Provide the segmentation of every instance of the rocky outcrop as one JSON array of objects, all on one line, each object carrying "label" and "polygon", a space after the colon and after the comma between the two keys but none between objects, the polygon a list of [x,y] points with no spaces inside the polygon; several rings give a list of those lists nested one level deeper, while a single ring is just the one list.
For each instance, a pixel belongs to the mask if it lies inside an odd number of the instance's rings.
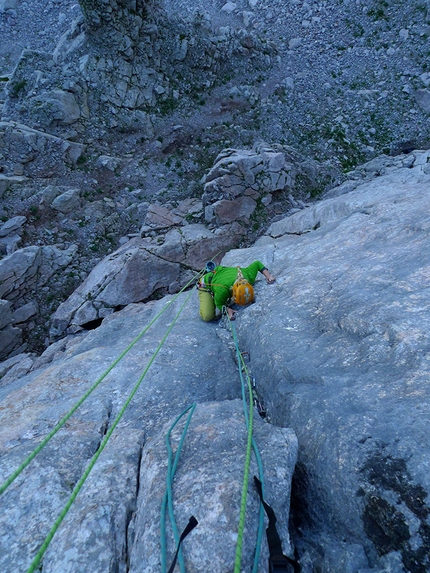
[{"label": "rocky outcrop", "polygon": [[77,248],[73,246],[66,250],[61,250],[55,246],[47,247],[40,247],[34,246],[20,249],[0,261],[0,296],[11,300],[16,304],[20,303],[31,290],[36,289],[46,284],[55,272],[69,264],[73,258]]},{"label": "rocky outcrop", "polygon": [[[292,490],[291,533],[304,573],[320,570],[380,573],[412,573],[428,571],[429,459],[429,287],[429,152],[416,152],[409,157],[380,159],[352,174],[354,178],[320,202],[275,224],[252,248],[232,251],[222,259],[225,265],[246,265],[258,257],[278,279],[274,285],[266,285],[261,277],[255,284],[256,303],[239,311],[236,326],[241,349],[248,352],[257,395],[266,410],[266,421],[255,421],[255,440],[261,445],[268,482],[268,495],[277,515],[285,552],[289,550],[286,516],[291,470],[298,438],[297,461]],[[223,323],[207,324],[199,319],[196,295],[191,305],[180,317],[90,477],[51,545],[43,566],[50,571],[105,571],[108,560],[119,569],[154,571],[158,566],[157,509],[164,491],[163,475],[166,465],[163,437],[170,423],[193,401],[198,405],[173,486],[179,528],[185,526],[191,513],[203,520],[183,545],[191,570],[200,570],[213,552],[225,571],[233,551],[233,521],[238,520],[240,459],[234,467],[239,428],[239,405],[233,402],[240,390],[230,351],[231,338]],[[115,369],[0,500],[2,507],[1,522],[7,524],[1,566],[5,572],[25,569],[120,408],[186,296],[182,293]],[[98,329],[68,337],[51,346],[31,367],[30,372],[1,386],[0,474],[4,480],[41,438],[171,299],[132,305],[105,318]],[[244,556],[248,560],[254,547],[256,497],[250,489]],[[30,547],[18,530],[30,531],[35,545]],[[218,545],[218,531],[226,533]],[[259,571],[267,571],[264,557]]]},{"label": "rocky outcrop", "polygon": [[[82,284],[54,313],[51,323],[50,336],[55,339],[67,332],[75,332],[87,324],[100,319],[128,304],[146,300],[157,291],[174,293],[178,291],[192,275],[189,270],[197,271],[204,267],[206,261],[223,252],[239,241],[241,234],[241,226],[237,225],[228,225],[214,232],[209,230],[202,224],[192,224],[168,230],[165,235],[158,235],[153,238],[134,238],[101,261],[93,270]],[[163,211],[163,218],[160,222],[160,209],[150,212],[159,214],[157,219],[149,218],[160,231],[160,223],[164,229],[170,221],[167,210]]]},{"label": "rocky outcrop", "polygon": [[38,306],[34,298],[39,295],[38,291],[48,283],[53,276],[71,263],[77,250],[77,246],[72,246],[65,250],[55,246],[47,247],[32,246],[17,250],[0,260],[0,296],[2,307],[3,319],[0,323],[0,361],[13,353],[19,353],[25,350],[27,345],[23,343],[22,328],[26,329],[26,325],[38,312]]},{"label": "rocky outcrop", "polygon": [[[263,143],[258,145],[252,150],[227,149],[222,151],[215,160],[214,165],[204,179],[203,204],[205,208],[205,221],[220,226],[236,221],[248,226],[251,220],[256,221],[264,216],[273,200],[282,200],[283,212],[286,210],[285,205],[290,195],[290,206],[297,207],[302,198],[309,199],[312,189],[323,189],[330,179],[330,169],[316,162],[305,158],[291,148],[277,144],[269,145]],[[297,198],[292,199],[291,193]]]}]

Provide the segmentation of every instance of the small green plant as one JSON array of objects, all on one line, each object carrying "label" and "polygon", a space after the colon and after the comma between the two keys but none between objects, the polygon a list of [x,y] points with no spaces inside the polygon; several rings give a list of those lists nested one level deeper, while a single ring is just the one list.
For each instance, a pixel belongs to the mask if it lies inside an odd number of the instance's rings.
[{"label": "small green plant", "polygon": [[19,93],[24,89],[27,83],[27,80],[23,79],[13,84],[11,89],[13,97],[18,97]]},{"label": "small green plant", "polygon": [[179,102],[172,97],[170,97],[166,99],[159,102],[158,107],[160,115],[164,116],[169,114],[173,112],[178,105]]}]

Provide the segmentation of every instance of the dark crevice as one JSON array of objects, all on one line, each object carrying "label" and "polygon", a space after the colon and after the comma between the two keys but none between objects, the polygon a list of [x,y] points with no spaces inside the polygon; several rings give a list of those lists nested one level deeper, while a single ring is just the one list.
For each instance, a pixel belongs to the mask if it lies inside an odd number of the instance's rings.
[{"label": "dark crevice", "polygon": [[81,325],[81,327],[85,330],[92,330],[98,328],[101,324],[103,320],[103,318],[98,318]]},{"label": "dark crevice", "polygon": [[140,475],[143,452],[144,442],[140,446],[139,457],[137,462],[136,477],[136,483],[135,494],[128,507],[126,512],[125,535],[124,552],[123,559],[126,566],[125,572],[128,573],[130,569],[131,550],[134,539],[134,533],[130,530],[130,526],[136,514],[137,506],[137,502],[140,490]]},{"label": "dark crevice", "polygon": [[97,453],[101,445],[103,440],[106,435],[109,428],[112,412],[113,409],[112,402],[109,402],[106,407],[105,416],[103,420],[99,430],[100,438],[94,451],[92,455],[93,457]]},{"label": "dark crevice", "polygon": [[[400,552],[405,570],[411,573],[428,573],[430,565],[430,557],[428,550],[430,543],[430,527],[427,522],[430,512],[430,508],[426,502],[428,494],[421,485],[414,483],[404,459],[396,458],[379,451],[368,458],[361,471],[367,482],[363,482],[361,490],[364,497],[363,524],[366,533],[376,549],[378,555],[382,556],[392,551]],[[413,541],[410,529],[408,514],[401,509],[403,503],[421,523]]]}]

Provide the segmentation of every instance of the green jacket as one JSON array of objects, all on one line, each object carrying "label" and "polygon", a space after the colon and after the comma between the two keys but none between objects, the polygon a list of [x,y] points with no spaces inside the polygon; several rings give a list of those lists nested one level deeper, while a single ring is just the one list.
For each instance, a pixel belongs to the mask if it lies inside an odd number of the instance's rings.
[{"label": "green jacket", "polygon": [[[213,293],[215,306],[220,309],[225,305],[231,296],[231,290],[233,285],[237,278],[238,271],[238,267],[229,267],[217,266],[214,271],[215,272],[204,274],[203,280],[205,287]],[[254,284],[258,272],[265,269],[264,265],[259,261],[255,261],[249,266],[244,268],[240,267],[244,277],[250,284]]]}]

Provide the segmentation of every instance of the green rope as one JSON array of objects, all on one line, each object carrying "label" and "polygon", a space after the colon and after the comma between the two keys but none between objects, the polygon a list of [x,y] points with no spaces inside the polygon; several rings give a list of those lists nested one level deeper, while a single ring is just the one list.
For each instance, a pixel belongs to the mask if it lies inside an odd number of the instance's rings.
[{"label": "green rope", "polygon": [[[253,425],[253,412],[252,387],[249,373],[239,348],[239,344],[236,331],[234,325],[226,313],[235,345],[242,390],[242,397],[246,426],[248,431],[248,435],[242,492],[238,533],[238,538],[236,546],[234,573],[240,573],[243,541],[243,537],[246,509],[246,501],[249,481],[249,477],[251,446],[255,454],[259,473],[259,477],[264,492],[264,472],[261,457],[256,443],[252,435]],[[258,531],[252,573],[257,573],[264,527],[264,508],[260,502]],[[247,407],[244,376],[243,378],[243,372],[245,372],[249,396],[249,413],[248,415]]]},{"label": "green rope", "polygon": [[[243,403],[245,420],[247,429],[249,430],[249,419],[247,407],[245,388],[245,383],[243,375],[243,370],[247,373],[248,388],[251,393],[250,396],[250,400],[252,400],[252,389],[250,383],[250,377],[245,364],[243,356],[239,348],[239,344],[236,331],[234,324],[230,322],[231,329],[235,345],[238,364],[242,365],[239,369],[239,374],[241,382],[242,392],[242,399]],[[252,573],[258,573],[259,560],[261,551],[261,546],[264,533],[264,519],[265,511],[262,503],[260,503],[259,512],[259,522],[257,536],[256,547],[253,566]],[[265,488],[264,471],[261,456],[257,445],[253,437],[252,439],[252,446],[257,462],[259,477],[262,487],[263,497],[265,492]]]},{"label": "green rope", "polygon": [[32,573],[38,568],[39,564],[51,541],[82,487],[100,455],[105,447],[109,439],[122,417],[126,409],[132,400],[145,376],[179,317],[193,292],[194,288],[186,298],[179,311],[163,337],[153,355],[148,363],[139,379],[104,438],[99,448],[92,458],[80,480],[75,487],[68,501],[52,527],[26,573]]},{"label": "green rope", "polygon": [[[160,525],[161,561],[161,569],[162,573],[166,573],[167,567],[167,553],[166,530],[165,520],[166,508],[168,507],[171,524],[176,544],[178,544],[180,537],[176,522],[174,515],[173,504],[172,483],[175,475],[182,447],[188,428],[192,416],[196,407],[195,402],[179,415],[170,428],[166,436],[165,440],[168,452],[168,464],[166,480],[166,490],[163,499],[161,508]],[[181,419],[188,411],[190,411],[180,439],[172,466],[172,449],[170,443],[170,436],[174,428]],[[182,547],[177,555],[181,573],[185,573],[185,566],[182,554]]]},{"label": "green rope", "polygon": [[52,438],[65,424],[81,405],[100,384],[120,361],[142,337],[154,323],[190,284],[199,276],[204,272],[201,271],[191,279],[166,305],[144,329],[130,344],[108,368],[96,381],[84,395],[56,425],[51,431],[33,451],[28,456],[22,463],[0,487],[0,495],[2,495],[12,482],[15,480]]}]

